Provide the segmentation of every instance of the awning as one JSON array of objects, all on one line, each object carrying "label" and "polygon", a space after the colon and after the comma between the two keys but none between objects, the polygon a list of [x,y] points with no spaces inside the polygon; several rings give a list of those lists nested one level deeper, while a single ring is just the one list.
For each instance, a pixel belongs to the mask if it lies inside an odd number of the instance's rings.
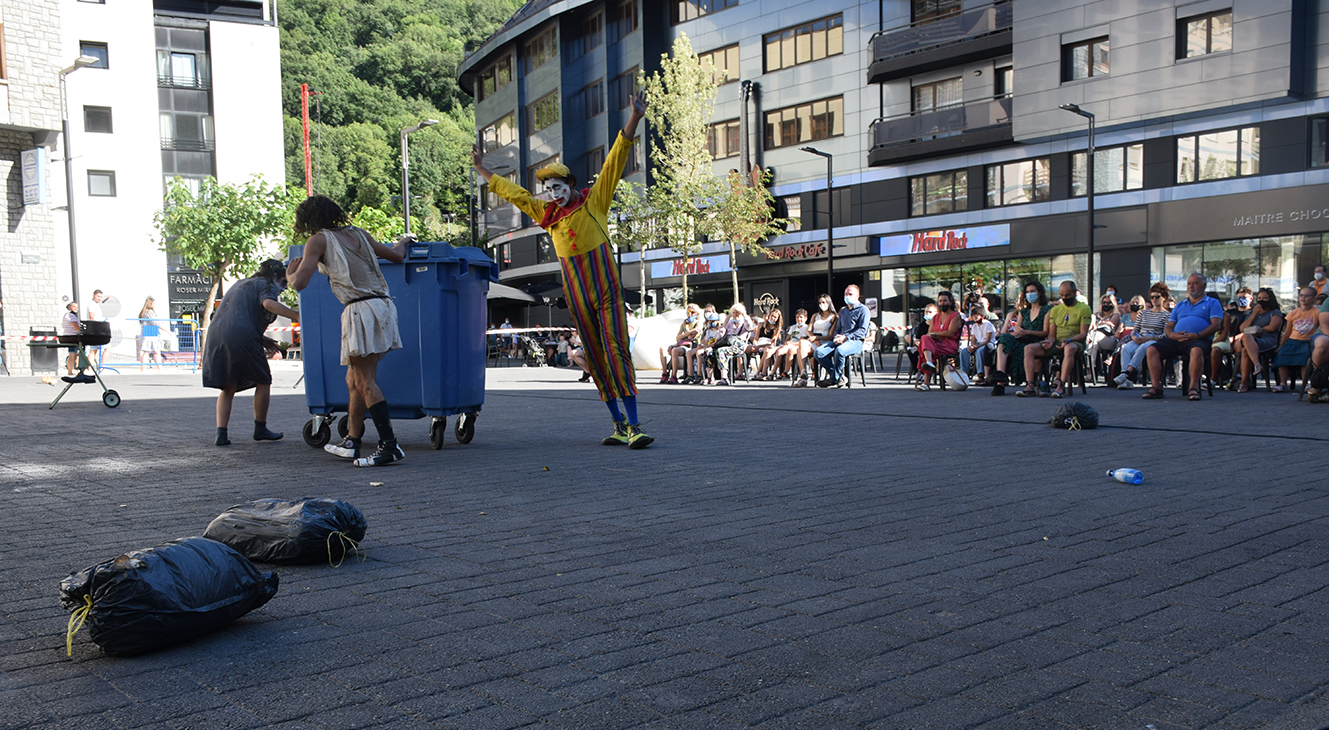
[{"label": "awning", "polygon": [[489,299],[499,298],[516,300],[522,302],[535,303],[540,301],[538,298],[520,290],[509,286],[490,282],[487,297]]}]

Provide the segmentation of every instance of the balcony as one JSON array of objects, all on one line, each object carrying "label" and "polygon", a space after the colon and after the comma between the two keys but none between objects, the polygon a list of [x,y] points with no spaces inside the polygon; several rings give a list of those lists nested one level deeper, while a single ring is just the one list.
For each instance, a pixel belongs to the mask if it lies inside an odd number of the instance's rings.
[{"label": "balcony", "polygon": [[1001,97],[984,101],[932,110],[926,112],[876,120],[871,127],[873,146],[869,153],[869,166],[876,166],[958,150],[971,150],[1001,145],[1012,141],[1011,114],[1011,97]]},{"label": "balcony", "polygon": [[215,148],[215,142],[211,139],[191,139],[168,137],[162,137],[160,140],[162,150],[199,151],[213,151]]},{"label": "balcony", "polygon": [[975,8],[904,28],[878,32],[870,40],[873,59],[867,74],[867,83],[881,83],[908,76],[1009,54],[1012,48],[1012,2],[1000,2]]},{"label": "balcony", "polygon": [[158,74],[158,86],[166,88],[176,88],[199,89],[205,90],[210,88],[210,79],[190,74]]}]

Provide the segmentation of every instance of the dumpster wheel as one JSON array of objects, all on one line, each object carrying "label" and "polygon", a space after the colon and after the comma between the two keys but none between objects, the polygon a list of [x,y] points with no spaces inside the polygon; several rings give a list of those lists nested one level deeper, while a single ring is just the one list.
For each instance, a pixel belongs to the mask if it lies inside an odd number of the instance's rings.
[{"label": "dumpster wheel", "polygon": [[474,435],[474,426],[477,415],[476,413],[464,413],[459,415],[455,425],[455,434],[459,443],[464,444],[470,443]]},{"label": "dumpster wheel", "polygon": [[337,432],[340,438],[344,440],[349,436],[349,414],[347,414],[338,419],[337,424]]},{"label": "dumpster wheel", "polygon": [[328,421],[321,418],[313,418],[306,422],[302,430],[302,435],[304,440],[307,445],[313,448],[318,448],[323,446],[329,442],[331,437],[331,430],[328,424]]},{"label": "dumpster wheel", "polygon": [[443,447],[446,427],[446,417],[442,418],[433,418],[430,424],[429,435],[430,443],[433,449],[438,450]]}]

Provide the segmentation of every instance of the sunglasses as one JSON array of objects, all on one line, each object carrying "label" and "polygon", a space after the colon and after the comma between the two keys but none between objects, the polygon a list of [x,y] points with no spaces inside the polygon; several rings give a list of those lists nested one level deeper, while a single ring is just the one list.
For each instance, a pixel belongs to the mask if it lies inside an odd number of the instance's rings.
[{"label": "sunglasses", "polygon": [[1152,299],[1160,299],[1164,298],[1160,295],[1154,294],[1149,296]]}]

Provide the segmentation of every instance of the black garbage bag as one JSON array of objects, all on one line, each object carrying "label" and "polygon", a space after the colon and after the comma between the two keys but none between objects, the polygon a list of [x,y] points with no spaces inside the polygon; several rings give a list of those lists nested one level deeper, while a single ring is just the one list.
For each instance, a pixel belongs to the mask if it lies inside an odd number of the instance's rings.
[{"label": "black garbage bag", "polygon": [[226,544],[257,563],[305,564],[323,561],[340,562],[348,550],[355,550],[359,541],[363,539],[367,528],[367,522],[362,512],[348,502],[328,499],[307,499],[296,501],[264,499],[233,506],[212,521],[204,532],[204,536]]},{"label": "black garbage bag", "polygon": [[1081,402],[1070,402],[1060,406],[1049,422],[1054,427],[1072,430],[1091,429],[1097,428],[1099,424],[1099,416],[1093,408]]},{"label": "black garbage bag", "polygon": [[265,604],[277,593],[279,579],[277,573],[260,573],[245,557],[221,543],[198,536],[174,540],[152,548],[125,553],[116,558],[70,575],[60,583],[61,603],[70,612],[84,611],[92,640],[109,656],[131,656],[178,644],[221,627]]}]

